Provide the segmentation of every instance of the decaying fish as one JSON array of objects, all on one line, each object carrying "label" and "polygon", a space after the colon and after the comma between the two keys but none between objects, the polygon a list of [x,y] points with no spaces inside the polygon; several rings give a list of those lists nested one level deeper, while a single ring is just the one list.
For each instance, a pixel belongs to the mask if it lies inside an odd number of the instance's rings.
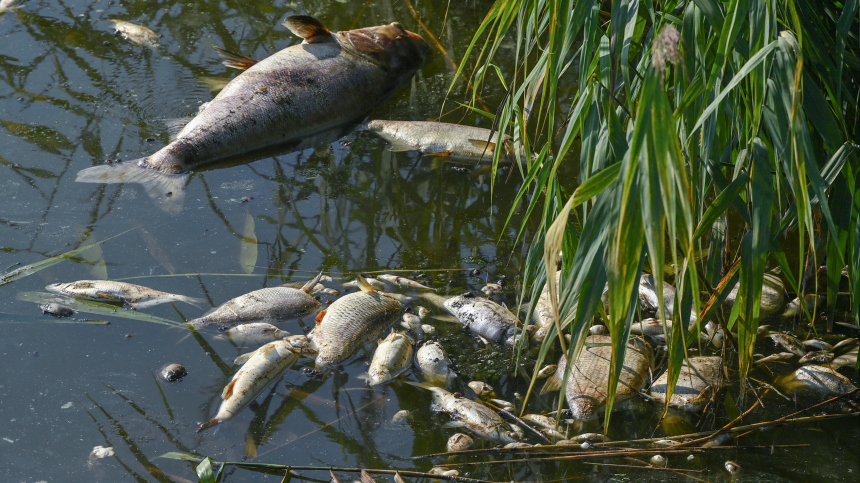
[{"label": "decaying fish", "polygon": [[492,295],[497,294],[501,292],[503,288],[502,286],[496,283],[488,283],[480,290],[488,297]]},{"label": "decaying fish", "polygon": [[799,340],[791,335],[779,332],[769,332],[766,336],[772,339],[775,344],[789,352],[801,357],[805,355],[808,352]]},{"label": "decaying fish", "polygon": [[839,354],[845,353],[857,348],[859,344],[857,338],[846,338],[834,345],[832,349],[834,353]]},{"label": "decaying fish", "polygon": [[387,382],[392,380],[407,370],[411,364],[414,350],[413,351],[412,340],[404,334],[392,330],[391,334],[383,340],[379,341],[379,345],[374,353],[368,372],[368,381],[371,386]]},{"label": "decaying fish", "polygon": [[840,355],[834,358],[828,365],[830,367],[834,369],[846,366],[854,368],[857,366],[858,354],[858,350],[856,347],[851,351]]},{"label": "decaying fish", "polygon": [[463,433],[456,433],[449,438],[446,445],[447,452],[455,452],[467,450],[474,446],[474,440],[469,436]]},{"label": "decaying fish", "polygon": [[856,389],[849,379],[841,374],[830,368],[817,365],[805,365],[778,381],[781,386],[790,391],[804,391],[816,393],[822,395],[841,395]]},{"label": "decaying fish", "polygon": [[320,274],[299,289],[283,286],[260,289],[230,300],[216,308],[205,316],[189,321],[194,327],[200,327],[216,325],[223,326],[254,322],[278,323],[288,319],[303,316],[320,307],[321,303],[309,294],[320,278]]},{"label": "decaying fish", "polygon": [[827,365],[835,358],[835,354],[830,351],[823,351],[811,351],[802,356],[798,362],[801,364],[813,363]]},{"label": "decaying fish", "polygon": [[479,398],[484,400],[494,398],[497,396],[492,386],[482,381],[472,381],[467,384],[475,393]]},{"label": "decaying fish", "polygon": [[[206,423],[201,423],[198,432],[228,420],[236,415],[250,403],[271,382],[280,374],[295,363],[299,357],[289,338],[271,342],[253,352],[251,356],[234,376],[222,392],[222,401],[215,417]],[[305,336],[291,336],[301,339]]]},{"label": "decaying fish", "polygon": [[270,324],[261,322],[240,324],[225,331],[226,337],[236,344],[242,345],[249,344],[262,344],[289,337],[290,333]]},{"label": "decaying fish", "polygon": [[802,345],[810,350],[817,351],[833,351],[834,347],[828,343],[820,339],[810,339],[808,340],[802,341]]},{"label": "decaying fish", "polygon": [[169,212],[178,212],[184,199],[184,187],[189,170],[264,148],[299,140],[330,130],[361,118],[392,91],[412,77],[420,66],[429,47],[420,36],[404,29],[399,23],[331,33],[316,19],[306,16],[290,16],[284,24],[305,42],[291,46],[255,63],[225,86],[223,90],[179,132],[175,140],[154,154],[135,161],[87,168],[79,173],[76,181],[99,183],[137,182],[143,184],[149,196],[158,200],[161,208]]},{"label": "decaying fish", "polygon": [[[776,314],[782,311],[788,301],[786,289],[780,277],[772,273],[765,273],[762,287],[762,291],[760,307],[760,317],[765,317]],[[740,285],[740,281],[737,284],[733,287],[724,300],[723,305],[730,309],[734,305]]]},{"label": "decaying fish", "polygon": [[68,283],[55,283],[45,287],[48,291],[85,299],[106,302],[121,302],[135,308],[144,308],[164,303],[179,301],[200,307],[205,301],[201,299],[163,292],[138,285],[122,282],[98,280],[84,280]]},{"label": "decaying fish", "polygon": [[549,377],[557,371],[557,364],[552,364],[544,367],[538,372],[536,378],[539,380]]},{"label": "decaying fish", "polygon": [[432,393],[431,411],[448,414],[453,419],[451,423],[446,424],[447,427],[461,427],[482,438],[492,441],[507,443],[514,442],[517,438],[511,428],[495,411],[480,403],[464,397],[460,397],[439,387],[424,383],[409,383],[428,390]]},{"label": "decaying fish", "polygon": [[0,12],[2,12],[6,10],[17,6],[20,2],[20,0],[0,0]]},{"label": "decaying fish", "polygon": [[395,298],[389,294],[375,291],[360,275],[358,281],[361,291],[345,295],[334,302],[317,317],[318,324],[308,335],[311,345],[319,354],[316,361],[317,368],[326,368],[346,360],[360,347],[378,337],[381,331],[393,324],[403,314],[403,305]]},{"label": "decaying fish", "polygon": [[[571,371],[566,386],[566,398],[574,418],[581,420],[595,419],[606,402],[612,348],[610,336],[591,335],[586,338],[585,344],[575,366]],[[616,389],[616,403],[622,402],[632,397],[646,385],[648,372],[653,357],[649,346],[638,339],[631,339],[626,350],[621,372]],[[566,356],[560,358],[556,372],[548,378],[541,393],[560,389],[566,368]]]},{"label": "decaying fish", "polygon": [[494,301],[485,298],[473,296],[470,292],[462,295],[448,299],[442,305],[468,329],[475,334],[483,337],[493,342],[500,343],[512,338],[515,334],[518,323],[516,316],[507,309]]},{"label": "decaying fish", "polygon": [[543,429],[558,430],[559,427],[557,423],[555,418],[549,416],[537,414],[527,414],[521,417],[522,420],[528,422],[533,423]]},{"label": "decaying fish", "polygon": [[390,283],[405,287],[422,289],[435,291],[436,289],[426,286],[412,280],[405,278],[393,275],[387,274],[381,274],[379,278]]},{"label": "decaying fish", "polygon": [[[711,398],[717,387],[720,376],[721,358],[714,356],[691,357],[683,362],[673,394],[669,402],[670,406],[689,412],[700,412]],[[667,370],[653,384],[650,389],[650,395],[660,402],[665,402],[669,375]]]},{"label": "decaying fish", "polygon": [[418,350],[415,355],[415,363],[421,371],[425,379],[428,383],[442,387],[448,387],[450,380],[456,376],[451,369],[451,363],[442,346],[439,342],[434,341],[423,344]]},{"label": "decaying fish", "polygon": [[[418,151],[429,156],[440,156],[455,160],[480,161],[493,162],[497,145],[498,132],[491,133],[489,129],[440,122],[373,120],[366,125],[366,129],[375,133],[390,143],[391,151]],[[504,135],[502,144],[503,150],[500,155],[500,162],[509,163],[516,161],[511,137]]]},{"label": "decaying fish", "polygon": [[[552,303],[549,297],[549,285],[546,284],[534,307],[533,318],[534,322],[541,328],[547,327],[553,323],[554,317],[552,307]],[[560,270],[556,272],[556,286],[559,287],[561,271]],[[545,330],[543,336],[539,335],[541,341],[542,341],[546,331]]]},{"label": "decaying fish", "polygon": [[115,19],[109,19],[114,25],[116,33],[133,43],[152,47],[156,47],[158,44],[159,35],[149,28],[126,21]]},{"label": "decaying fish", "polygon": [[792,353],[788,352],[783,352],[774,354],[764,357],[758,358],[760,359],[755,360],[754,364],[760,364],[770,362],[780,361],[784,361],[791,358],[796,357],[796,355]]},{"label": "decaying fish", "polygon": [[[364,279],[367,284],[373,289],[379,291],[385,291],[386,287],[385,283],[375,278],[368,277]],[[361,288],[357,279],[347,282],[343,283],[343,286],[346,287]]]}]

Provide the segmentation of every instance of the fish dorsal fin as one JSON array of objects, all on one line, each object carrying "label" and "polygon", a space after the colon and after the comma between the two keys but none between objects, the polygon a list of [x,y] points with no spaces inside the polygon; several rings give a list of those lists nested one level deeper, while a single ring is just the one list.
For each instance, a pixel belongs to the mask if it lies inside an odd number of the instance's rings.
[{"label": "fish dorsal fin", "polygon": [[282,24],[294,34],[302,38],[308,43],[321,43],[331,41],[332,37],[328,29],[318,20],[312,17],[303,15],[289,16]]},{"label": "fish dorsal fin", "polygon": [[309,294],[311,294],[314,288],[321,278],[323,274],[322,270],[317,276],[302,286],[301,290]]},{"label": "fish dorsal fin", "polygon": [[237,69],[246,70],[260,61],[227,50],[217,46],[213,46],[213,48],[221,59],[223,65]]},{"label": "fish dorsal fin", "polygon": [[372,293],[377,292],[366,279],[360,275],[357,275],[356,281],[359,289],[363,292],[368,293]]}]

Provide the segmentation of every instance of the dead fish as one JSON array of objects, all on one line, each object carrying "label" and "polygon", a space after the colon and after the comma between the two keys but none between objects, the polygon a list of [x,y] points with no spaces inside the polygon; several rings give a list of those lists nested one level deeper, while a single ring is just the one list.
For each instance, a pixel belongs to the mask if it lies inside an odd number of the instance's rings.
[{"label": "dead fish", "polygon": [[833,346],[826,342],[820,339],[810,339],[801,342],[803,346],[812,350],[821,351],[833,351]]},{"label": "dead fish", "polygon": [[[716,356],[707,357],[691,357],[683,362],[673,394],[669,402],[670,406],[689,412],[700,412],[711,398],[717,387],[721,372],[721,358]],[[650,389],[650,395],[658,401],[665,403],[669,375],[667,370],[653,384]]]},{"label": "dead fish", "polygon": [[448,414],[453,421],[446,424],[446,427],[464,428],[476,435],[487,440],[505,443],[515,442],[517,438],[510,427],[495,411],[480,403],[464,397],[460,397],[442,388],[425,383],[408,383],[428,390],[432,393],[431,411]]},{"label": "dead fish", "polygon": [[431,325],[427,324],[423,324],[422,323],[421,328],[425,335],[431,335],[435,333],[436,331],[435,327]]},{"label": "dead fish", "polygon": [[0,12],[2,12],[13,7],[16,7],[20,2],[20,0],[0,0]]},{"label": "dead fish", "polygon": [[121,302],[135,308],[144,308],[168,302],[179,301],[200,307],[205,301],[201,299],[163,292],[138,285],[123,282],[96,280],[83,280],[69,283],[57,283],[49,285],[45,288],[49,291],[84,299],[105,302]]},{"label": "dead fish", "polygon": [[429,474],[447,477],[455,477],[459,475],[459,471],[454,469],[450,469],[446,467],[435,466],[430,469]]},{"label": "dead fish", "polygon": [[388,274],[379,275],[379,279],[394,284],[405,287],[422,289],[435,291],[436,289],[426,286],[412,280],[406,278]]},{"label": "dead fish", "polygon": [[592,335],[604,335],[607,333],[606,326],[604,325],[592,325],[594,326],[590,327],[589,332]]},{"label": "dead fish", "polygon": [[342,126],[363,116],[395,89],[410,79],[419,68],[429,47],[420,36],[403,28],[399,23],[331,33],[316,19],[306,16],[290,16],[284,23],[293,33],[304,39],[303,43],[288,47],[254,64],[227,84],[214,99],[185,126],[173,142],[148,157],[124,163],[92,167],[79,172],[77,182],[107,183],[134,182],[143,184],[149,196],[158,200],[162,210],[175,213],[181,209],[187,175],[177,176],[196,168],[250,152],[299,140]]},{"label": "dead fish", "polygon": [[558,430],[558,425],[555,418],[549,416],[537,414],[526,414],[520,418],[524,421],[533,423],[544,429],[554,430]]},{"label": "dead fish", "polygon": [[559,441],[554,444],[559,445],[566,445],[564,444],[580,445],[584,443],[597,443],[606,441],[604,434],[594,433],[584,433],[563,441]]},{"label": "dead fish", "polygon": [[222,391],[222,402],[215,417],[208,422],[200,424],[198,432],[231,419],[249,404],[274,379],[298,360],[299,356],[288,339],[268,343],[253,353]]},{"label": "dead fish", "polygon": [[[552,307],[552,303],[549,297],[549,285],[546,284],[534,308],[533,317],[534,322],[541,328],[547,327],[553,323],[554,315]],[[556,286],[559,287],[561,271],[560,270],[556,272]],[[540,337],[541,342],[545,336],[546,330]]]},{"label": "dead fish", "polygon": [[325,368],[343,361],[350,357],[358,348],[378,337],[381,331],[390,326],[400,317],[403,311],[403,305],[391,295],[374,290],[360,275],[358,281],[361,291],[345,295],[333,303],[317,317],[318,324],[308,335],[312,348],[319,352],[316,362],[317,368]]},{"label": "dead fish", "polygon": [[[369,278],[365,278],[366,283],[373,289],[379,291],[383,291],[386,289],[386,285],[381,281],[375,278],[367,277]],[[359,283],[357,279],[351,281],[343,283],[343,286],[346,287],[360,288]]]},{"label": "dead fish", "polygon": [[855,338],[847,338],[834,345],[832,349],[834,353],[839,354],[847,352],[853,349],[858,347],[858,340]]},{"label": "dead fish", "polygon": [[[371,120],[365,127],[369,131],[373,132],[389,142],[391,151],[416,151],[431,156],[439,156],[454,160],[478,161],[493,162],[497,145],[498,133],[482,128],[442,122]],[[500,162],[509,163],[516,161],[511,137],[504,134]]]},{"label": "dead fish", "polygon": [[47,304],[39,305],[39,307],[42,311],[42,314],[48,314],[58,318],[68,317],[74,314],[74,311],[70,308],[58,303],[51,303]]},{"label": "dead fish", "polygon": [[414,352],[411,339],[404,334],[392,330],[391,334],[385,339],[380,341],[371,362],[368,374],[368,381],[371,386],[387,382],[392,380],[404,372],[409,368]]},{"label": "dead fish", "polygon": [[789,352],[801,357],[805,355],[807,351],[799,340],[791,335],[779,332],[769,332],[766,336],[772,339],[777,346],[782,348]]},{"label": "dead fish", "polygon": [[482,381],[472,381],[467,384],[475,393],[480,399],[488,399],[495,398],[496,394],[492,386]]},{"label": "dead fish", "polygon": [[402,317],[401,326],[406,329],[411,330],[417,334],[424,331],[421,329],[422,324],[422,319],[417,315],[409,312],[405,312]]},{"label": "dead fish", "polygon": [[828,365],[830,367],[836,369],[846,366],[853,368],[857,366],[858,353],[858,349],[854,348],[852,351],[838,356],[833,359]]},{"label": "dead fish", "polygon": [[[663,321],[657,319],[649,318],[636,323],[631,324],[631,334],[648,336],[652,337],[664,335],[664,330]],[[672,320],[665,320],[666,330],[671,332],[672,324]]]},{"label": "dead fish", "polygon": [[[760,306],[760,317],[765,317],[776,314],[782,311],[788,301],[786,289],[780,277],[772,273],[765,273],[764,276]],[[730,309],[734,305],[740,285],[738,281],[725,298],[723,305]]]},{"label": "dead fish", "polygon": [[127,40],[135,44],[153,47],[157,47],[158,43],[159,35],[149,28],[125,21],[117,19],[108,20],[114,24],[115,31]]},{"label": "dead fish", "polygon": [[451,298],[445,301],[443,305],[454,316],[468,329],[475,334],[497,343],[501,343],[514,336],[518,322],[517,317],[504,307],[494,301],[480,297],[476,297],[470,293]]},{"label": "dead fish", "polygon": [[780,380],[779,384],[790,391],[800,391],[813,392],[822,395],[841,395],[856,389],[849,379],[836,371],[827,367],[816,365],[805,365]]},{"label": "dead fish", "polygon": [[[606,402],[611,356],[611,337],[590,335],[587,339],[574,368],[570,372],[566,387],[566,398],[574,418],[581,420],[591,420],[596,418]],[[616,390],[616,403],[622,402],[632,397],[645,386],[652,358],[650,346],[638,339],[631,339],[626,350],[623,365]],[[555,373],[547,379],[541,393],[560,389],[566,368],[566,357],[562,355]]]},{"label": "dead fish", "polygon": [[802,364],[812,363],[828,365],[835,357],[834,352],[827,351],[821,350],[823,351],[811,351],[802,356],[798,362]]},{"label": "dead fish", "polygon": [[552,364],[546,366],[540,370],[537,374],[537,379],[540,380],[549,377],[557,371],[557,364]]},{"label": "dead fish", "polygon": [[773,354],[759,359],[754,362],[754,364],[759,364],[763,363],[779,361],[783,361],[797,356],[793,353],[787,352],[780,352],[782,353]]},{"label": "dead fish", "polygon": [[439,342],[434,341],[421,345],[415,355],[415,363],[421,371],[425,379],[428,383],[442,387],[448,387],[450,380],[456,376],[451,369],[451,363],[442,346]]},{"label": "dead fish", "polygon": [[481,290],[486,296],[490,296],[502,292],[502,286],[498,284],[494,283],[487,283]]},{"label": "dead fish", "polygon": [[276,323],[305,315],[320,307],[320,302],[310,295],[310,291],[316,285],[320,275],[307,283],[300,289],[288,287],[269,287],[254,291],[232,299],[221,305],[202,317],[189,321],[193,326],[198,328],[212,325],[223,326],[254,322]]},{"label": "dead fish", "polygon": [[238,345],[253,344],[262,344],[289,337],[290,333],[272,325],[267,323],[258,322],[252,323],[240,324],[225,331],[226,337]]},{"label": "dead fish", "polygon": [[401,410],[394,414],[391,420],[392,424],[399,424],[404,422],[411,416],[411,412],[407,410]]},{"label": "dead fish", "polygon": [[469,436],[463,433],[456,433],[449,438],[446,445],[447,452],[457,452],[467,450],[474,446],[474,440]]}]

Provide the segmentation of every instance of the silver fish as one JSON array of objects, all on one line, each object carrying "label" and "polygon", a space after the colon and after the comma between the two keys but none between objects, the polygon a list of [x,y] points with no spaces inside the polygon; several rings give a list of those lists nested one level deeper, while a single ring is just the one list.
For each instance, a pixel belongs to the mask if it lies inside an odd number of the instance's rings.
[{"label": "silver fish", "polygon": [[308,335],[312,347],[319,352],[316,362],[317,368],[325,368],[343,361],[350,357],[358,348],[378,337],[381,331],[393,324],[403,314],[403,305],[389,294],[376,291],[367,284],[364,278],[359,276],[358,280],[361,291],[345,295],[333,303],[317,317],[318,324]]},{"label": "silver fish", "polygon": [[773,354],[759,359],[754,362],[754,364],[760,364],[768,362],[783,361],[797,356],[793,353],[787,352],[780,352],[782,353]]},{"label": "silver fish", "polygon": [[474,446],[474,440],[469,436],[463,433],[456,433],[449,438],[446,445],[447,452],[455,452],[467,450]]},{"label": "silver fish", "polygon": [[820,351],[833,351],[834,347],[828,343],[820,339],[810,339],[801,342],[803,346],[811,350]]},{"label": "silver fish", "polygon": [[442,387],[448,387],[450,380],[456,376],[450,368],[451,364],[442,346],[439,342],[434,341],[423,344],[416,352],[415,357],[415,363],[421,371],[425,379],[428,383]]},{"label": "silver fish", "polygon": [[832,349],[834,353],[839,354],[847,352],[858,347],[858,340],[855,338],[846,338],[834,345]]},{"label": "silver fish", "polygon": [[540,380],[549,377],[557,371],[557,364],[552,364],[544,367],[537,373],[537,379]]},{"label": "silver fish", "polygon": [[115,31],[123,37],[131,42],[139,45],[143,45],[151,47],[157,47],[158,43],[159,35],[152,30],[146,27],[129,22],[117,19],[110,19],[109,21],[114,23]]},{"label": "silver fish", "polygon": [[[776,314],[782,311],[788,301],[786,289],[780,277],[772,273],[765,273],[763,282],[760,308],[760,317],[765,317]],[[724,300],[723,305],[730,309],[734,305],[740,285],[738,281],[728,294]]]},{"label": "silver fish", "polygon": [[0,12],[2,12],[13,7],[17,6],[20,1],[21,0],[0,0]]},{"label": "silver fish", "polygon": [[789,391],[802,391],[813,392],[822,395],[840,395],[856,389],[849,379],[841,374],[830,368],[817,365],[805,365],[795,371],[777,382]]},{"label": "silver fish", "polygon": [[[383,291],[387,288],[385,284],[381,281],[375,278],[368,277],[364,279],[369,286],[373,289],[379,291]],[[343,283],[343,286],[346,287],[361,288],[357,279],[347,282]]]},{"label": "silver fish", "polygon": [[835,353],[828,351],[821,350],[823,351],[811,351],[802,356],[798,362],[801,364],[814,363],[820,364],[827,365],[835,358]]},{"label": "silver fish", "polygon": [[436,289],[426,286],[412,280],[406,278],[388,274],[379,275],[379,279],[394,284],[405,287],[413,288],[417,288],[436,291]]},{"label": "silver fish", "polygon": [[799,340],[791,335],[779,332],[770,332],[766,335],[773,340],[776,345],[798,356],[802,357],[808,352]]},{"label": "silver fish", "polygon": [[136,161],[88,168],[79,173],[76,181],[100,183],[135,182],[143,184],[150,196],[159,200],[162,209],[171,212],[180,211],[187,176],[175,176],[195,168],[261,149],[303,139],[338,127],[362,117],[391,92],[412,77],[423,62],[428,46],[419,35],[405,30],[399,23],[331,33],[316,19],[306,16],[290,16],[283,24],[305,41],[280,51],[252,65],[226,85],[222,91],[180,131],[175,140],[154,154]]},{"label": "silver fish", "polygon": [[302,316],[312,312],[321,306],[320,302],[309,294],[317,282],[319,275],[314,279],[308,282],[300,289],[288,287],[270,287],[254,291],[232,299],[201,317],[188,322],[198,328],[212,325],[223,326],[255,322],[277,323],[288,319]]},{"label": "silver fish", "polygon": [[445,424],[449,427],[461,427],[482,438],[492,441],[507,443],[513,442],[517,439],[510,427],[497,413],[485,405],[464,397],[460,397],[439,387],[424,383],[409,383],[415,386],[429,390],[432,394],[431,411],[448,414],[453,419],[451,423]]},{"label": "silver fish", "polygon": [[559,427],[557,423],[555,418],[549,416],[537,414],[526,414],[520,418],[524,421],[533,423],[544,429],[557,430]]},{"label": "silver fish", "polygon": [[[691,357],[683,362],[673,394],[669,402],[670,406],[689,412],[700,412],[711,398],[715,390],[718,390],[718,384],[720,376],[721,358],[714,356]],[[666,402],[666,391],[668,383],[668,370],[653,383],[650,389],[650,395],[660,402]]]},{"label": "silver fish", "polygon": [[841,367],[847,366],[852,368],[857,366],[858,354],[858,350],[856,347],[851,351],[846,353],[838,356],[833,359],[828,365],[828,366],[832,368],[837,369]]},{"label": "silver fish", "polygon": [[447,300],[442,305],[468,329],[475,334],[497,343],[501,343],[514,336],[518,322],[517,317],[507,309],[494,301],[467,293]]},{"label": "silver fish", "polygon": [[257,322],[259,323],[252,323],[240,324],[225,331],[225,335],[233,342],[240,345],[251,344],[261,344],[270,342],[290,336],[290,333],[272,325],[267,323]]},{"label": "silver fish", "polygon": [[138,285],[123,282],[99,280],[83,280],[69,283],[57,283],[49,285],[45,288],[49,291],[74,297],[105,302],[121,302],[135,308],[144,308],[164,303],[179,301],[200,307],[206,300],[163,292]]},{"label": "silver fish", "polygon": [[391,334],[383,340],[379,341],[379,345],[374,353],[368,372],[368,381],[371,386],[390,381],[398,376],[408,369],[411,363],[414,352],[411,339],[405,335],[392,330]]},{"label": "silver fish", "polygon": [[252,353],[252,356],[233,377],[230,382],[222,391],[222,401],[215,417],[208,422],[200,424],[198,432],[231,419],[243,409],[260,394],[266,386],[285,370],[294,364],[299,357],[290,341],[286,339],[269,343]]},{"label": "silver fish", "polygon": [[[365,126],[367,130],[375,133],[390,143],[390,151],[417,151],[423,154],[443,157],[454,160],[478,161],[493,162],[499,132],[492,133],[489,129],[440,122],[373,120]],[[502,142],[503,150],[500,155],[500,161],[504,163],[515,162],[512,137],[505,135]]]}]

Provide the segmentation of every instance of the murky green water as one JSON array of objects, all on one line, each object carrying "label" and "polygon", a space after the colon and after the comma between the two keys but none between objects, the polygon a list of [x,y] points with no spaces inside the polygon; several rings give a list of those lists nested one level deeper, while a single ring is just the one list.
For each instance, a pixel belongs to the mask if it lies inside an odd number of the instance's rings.
[{"label": "murky green water", "polygon": [[[352,358],[338,374],[320,378],[301,370],[313,364],[303,359],[237,417],[216,429],[196,435],[197,423],[213,416],[222,388],[233,373],[232,358],[245,351],[208,329],[195,336],[183,329],[115,315],[77,315],[107,321],[111,324],[55,323],[26,299],[49,283],[98,278],[126,280],[170,292],[206,298],[212,306],[255,289],[307,278],[321,268],[332,274],[398,269],[449,294],[478,289],[487,281],[510,280],[499,299],[512,304],[522,252],[513,245],[520,219],[503,226],[517,190],[517,175],[503,173],[491,194],[489,175],[479,170],[463,172],[435,159],[387,151],[384,141],[357,131],[301,151],[270,154],[253,162],[194,173],[188,185],[184,209],[177,216],[161,212],[136,186],[75,184],[77,171],[109,160],[143,158],[169,141],[163,120],[193,115],[214,93],[206,86],[237,75],[219,63],[212,44],[262,58],[297,41],[279,23],[287,14],[311,14],[338,30],[398,21],[426,37],[404,2],[104,2],[31,1],[0,15],[0,269],[30,263],[122,233],[104,244],[0,289],[0,480],[12,482],[115,481],[197,481],[192,464],[158,457],[169,451],[195,452],[219,460],[308,465],[429,470],[430,462],[409,457],[442,451],[452,430],[441,427],[447,417],[429,414],[427,393],[401,383],[370,389],[357,376],[365,371],[371,348]],[[860,429],[855,418],[762,432],[738,443],[766,447],[705,455],[688,462],[685,455],[670,458],[671,466],[705,471],[694,476],[711,481],[729,479],[721,464],[731,458],[745,468],[739,479],[778,481],[823,479],[856,481],[860,466]],[[379,106],[372,118],[423,120],[437,117],[454,72],[436,47],[416,78]],[[462,469],[475,477],[493,480],[612,480],[686,478],[670,473],[569,462]],[[461,373],[461,385],[478,371],[506,397],[526,389],[524,381],[502,374],[510,364],[505,353],[490,354],[455,325],[438,323],[438,330]],[[414,7],[456,61],[491,2],[418,2]],[[619,439],[660,436],[658,410],[641,402],[619,412],[611,437]],[[114,36],[109,17],[145,24],[163,35],[157,49],[136,46]],[[154,307],[143,312],[175,322],[201,315],[201,309],[180,304]],[[756,421],[776,418],[808,404],[768,396]],[[181,383],[168,384],[154,377],[161,365],[182,362],[190,373]],[[224,481],[280,481],[279,477],[231,469]],[[97,445],[114,447],[116,457],[89,463],[89,452]],[[282,324],[283,329],[299,334],[314,324],[311,317]],[[458,110],[445,120],[486,125],[486,121]],[[391,416],[401,408],[415,411],[407,424],[391,424]],[[482,90],[487,105],[494,106],[502,95],[494,85]],[[770,450],[770,444],[805,444],[810,447]],[[257,238],[256,250],[248,250],[250,234]],[[307,474],[327,481],[326,473]]]}]

